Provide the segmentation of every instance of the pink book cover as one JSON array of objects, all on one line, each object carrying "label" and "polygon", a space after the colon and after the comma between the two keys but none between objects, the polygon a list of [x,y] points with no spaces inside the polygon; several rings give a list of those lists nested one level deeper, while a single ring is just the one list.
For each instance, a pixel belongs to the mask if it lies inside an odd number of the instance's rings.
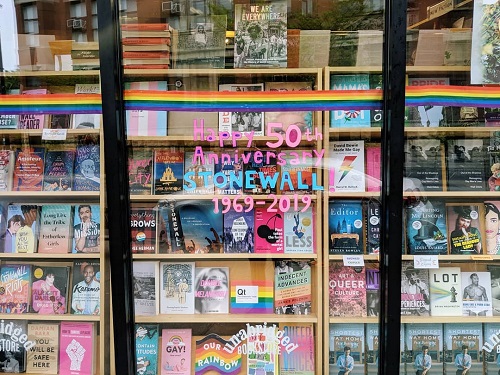
[{"label": "pink book cover", "polygon": [[381,149],[380,145],[376,146],[370,146],[366,147],[366,174],[367,192],[377,192],[381,190]]},{"label": "pink book cover", "polygon": [[60,335],[60,348],[59,352],[60,360],[59,375],[93,375],[94,365],[93,361],[94,355],[94,342],[96,338],[94,334],[94,323],[72,322],[61,322]]},{"label": "pink book cover", "polygon": [[[18,122],[18,129],[44,129],[45,117],[47,117],[43,114],[38,115],[32,114],[20,114]],[[41,95],[48,94],[47,89],[32,89],[30,90],[26,90],[21,93],[24,95]]]},{"label": "pink book cover", "polygon": [[191,329],[162,329],[162,350],[160,375],[191,375],[191,343],[192,333]]},{"label": "pink book cover", "polygon": [[[130,110],[126,110],[127,135],[132,136],[167,136],[167,111]],[[150,81],[148,82],[132,82],[126,84],[126,90],[164,91],[167,91],[167,81]]]},{"label": "pink book cover", "polygon": [[255,223],[254,228],[256,228],[255,243],[254,253],[275,253],[284,254],[284,243],[283,239],[284,235],[284,226],[283,213],[279,212],[268,212],[268,207],[259,207],[255,209]]}]

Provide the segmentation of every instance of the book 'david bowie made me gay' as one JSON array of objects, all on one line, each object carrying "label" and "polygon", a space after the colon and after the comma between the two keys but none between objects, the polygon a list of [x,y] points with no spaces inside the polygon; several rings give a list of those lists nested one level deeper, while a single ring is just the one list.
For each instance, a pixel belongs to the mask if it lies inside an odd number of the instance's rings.
[{"label": "book 'david bowie made me gay'", "polygon": [[[192,164],[208,165],[212,162],[215,166],[215,173],[212,181],[212,173],[208,171],[187,171],[183,177],[184,183],[183,190],[187,192],[195,188],[201,179],[203,185],[215,185],[217,196],[213,200],[215,206],[214,211],[219,212],[219,196],[231,196],[229,205],[234,204],[238,195],[245,191],[251,191],[255,189],[262,192],[275,191],[284,195],[279,199],[280,211],[285,212],[292,208],[301,205],[304,213],[311,205],[312,201],[310,194],[316,191],[321,191],[325,189],[320,183],[320,176],[315,172],[315,168],[320,168],[324,162],[325,149],[300,150],[296,149],[302,140],[313,141],[323,137],[317,128],[303,132],[295,125],[290,125],[285,129],[282,123],[267,123],[266,134],[274,139],[267,141],[266,146],[270,149],[248,153],[244,151],[251,148],[254,142],[255,132],[219,131],[204,126],[204,121],[195,119],[193,123],[193,141],[210,141],[209,149],[205,149],[201,146],[196,146],[192,155]],[[270,164],[275,161],[279,168],[276,173],[270,174],[248,168],[249,165],[261,163]],[[248,210],[265,205],[265,201],[253,200],[253,196],[246,196],[244,202]],[[242,148],[237,148],[238,140],[246,141]],[[215,146],[223,150],[219,152],[212,151]],[[222,198],[221,203],[226,206],[228,200]],[[277,149],[281,147],[287,147],[287,149]]]}]

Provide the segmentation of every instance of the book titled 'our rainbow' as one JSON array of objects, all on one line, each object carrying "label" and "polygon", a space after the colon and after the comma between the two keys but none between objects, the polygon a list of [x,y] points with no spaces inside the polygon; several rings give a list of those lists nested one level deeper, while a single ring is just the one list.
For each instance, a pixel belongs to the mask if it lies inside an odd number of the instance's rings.
[{"label": "book titled 'our rainbow'", "polygon": [[272,280],[255,280],[251,281],[246,280],[242,281],[232,281],[231,286],[230,313],[245,314],[273,314],[273,297],[274,289]]},{"label": "book titled 'our rainbow'", "polygon": [[[195,368],[195,375],[201,375],[210,371],[216,371],[218,374],[231,375],[239,374],[242,369],[242,357],[241,350],[235,350],[236,348],[231,345],[230,342],[216,334],[212,333],[196,341]],[[226,344],[234,350],[231,351],[224,350]]]}]

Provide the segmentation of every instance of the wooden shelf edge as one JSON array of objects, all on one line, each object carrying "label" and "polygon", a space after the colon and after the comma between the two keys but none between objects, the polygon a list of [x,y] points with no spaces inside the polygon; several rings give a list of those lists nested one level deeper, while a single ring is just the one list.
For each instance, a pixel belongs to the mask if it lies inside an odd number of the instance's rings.
[{"label": "wooden shelf edge", "polygon": [[124,69],[124,76],[163,75],[173,76],[178,75],[189,75],[193,76],[208,75],[232,75],[239,74],[263,75],[286,74],[288,75],[293,74],[320,74],[322,68],[251,68],[247,69],[242,69],[136,69]]},{"label": "wooden shelf edge", "polygon": [[315,324],[319,322],[316,314],[306,315],[288,315],[266,314],[196,314],[174,315],[169,315],[159,314],[161,315],[147,316],[135,316],[135,321],[138,323],[219,323],[225,323],[229,322],[234,323],[260,323],[267,322],[268,324],[273,323],[311,323]]},{"label": "wooden shelf edge", "polygon": [[85,70],[83,71],[25,71],[5,72],[1,72],[0,76],[7,77],[55,77],[66,76],[70,77],[79,76],[100,76],[100,70]]},{"label": "wooden shelf edge", "polygon": [[433,192],[423,191],[421,192],[404,192],[402,196],[406,198],[410,197],[416,199],[423,197],[427,198],[431,197],[452,198],[465,198],[469,200],[481,198],[486,199],[497,199],[500,197],[497,191],[443,191]]},{"label": "wooden shelf edge", "polygon": [[[427,317],[409,316],[401,316],[401,323],[405,324],[412,323],[422,324],[425,323],[464,323],[464,319],[469,323],[500,323],[500,316],[480,317],[478,316],[474,317],[466,316],[468,317],[458,316],[431,316]],[[361,323],[371,323],[378,324],[378,317],[329,317],[329,323],[332,324]]]},{"label": "wooden shelf edge", "polygon": [[10,254],[2,253],[1,256],[2,259],[13,259],[17,260],[30,259],[35,259],[40,258],[41,260],[46,259],[63,259],[67,260],[84,258],[85,259],[99,259],[102,255],[99,253],[76,253],[78,254],[72,253],[56,254],[34,253],[14,253]]},{"label": "wooden shelf edge", "polygon": [[[449,255],[438,255],[439,261],[452,261],[469,262],[473,261],[478,262],[483,262],[500,261],[500,255],[488,255],[484,254],[484,258],[477,259],[473,260],[471,255],[459,255],[451,254]],[[366,261],[379,261],[380,255],[378,254],[355,254],[358,255],[363,255],[363,259]],[[343,261],[343,254],[336,254],[334,255],[329,255],[328,259],[332,261]],[[407,261],[414,261],[414,255],[406,254],[402,254],[402,260]],[[344,255],[350,255],[349,253]]]},{"label": "wooden shelf edge", "polygon": [[6,192],[1,192],[1,199],[10,198],[18,198],[29,197],[31,201],[35,199],[58,198],[66,198],[79,199],[83,201],[90,198],[97,199],[101,196],[99,191],[67,191],[63,192],[57,191],[8,191]]},{"label": "wooden shelf edge", "polygon": [[86,315],[74,315],[70,314],[52,315],[43,315],[31,313],[23,314],[0,314],[0,319],[7,320],[18,320],[41,321],[66,321],[99,322],[100,320],[100,316]]},{"label": "wooden shelf edge", "polygon": [[[165,195],[131,195],[129,199],[133,202],[156,202],[156,201],[172,199],[177,200],[188,200],[192,199],[199,200],[207,200],[211,201],[212,199],[217,198],[222,199],[223,195],[201,195],[191,194],[193,195],[185,194],[167,194]],[[273,199],[267,195],[246,195],[245,193],[245,197],[249,196],[253,198],[255,201],[260,200],[269,201]],[[317,199],[316,194],[298,194],[299,197],[307,195],[310,196],[313,201]],[[289,194],[274,194],[278,197],[287,196],[292,196]],[[229,196],[236,198],[237,194],[233,196]],[[239,199],[243,202],[242,198]]]},{"label": "wooden shelf edge", "polygon": [[355,323],[378,323],[378,317],[329,317],[329,323],[332,324],[336,324]]},{"label": "wooden shelf edge", "polygon": [[[0,136],[19,136],[23,137],[24,136],[31,137],[42,136],[43,130],[41,129],[28,130],[24,129],[0,129]],[[100,135],[100,129],[90,129],[86,130],[74,129],[67,129],[67,135],[74,137],[78,136],[91,135]]]},{"label": "wooden shelf edge", "polygon": [[219,254],[133,254],[133,260],[146,260],[177,261],[182,259],[197,260],[201,260],[205,261],[210,260],[224,259],[229,260],[237,260],[280,259],[318,259],[318,254],[291,253],[282,254],[266,253],[259,254],[251,253],[221,253]]}]

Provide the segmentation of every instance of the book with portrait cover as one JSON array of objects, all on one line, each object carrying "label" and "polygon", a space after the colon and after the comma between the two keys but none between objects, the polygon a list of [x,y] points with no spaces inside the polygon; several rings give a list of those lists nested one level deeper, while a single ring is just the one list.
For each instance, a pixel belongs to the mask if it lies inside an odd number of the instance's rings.
[{"label": "book with portrait cover", "polygon": [[380,201],[375,199],[371,199],[365,203],[366,210],[366,230],[367,254],[379,254],[380,250],[380,235],[381,205]]},{"label": "book with portrait cover", "polygon": [[77,145],[76,150],[74,169],[74,181],[73,190],[78,191],[100,191],[100,152],[99,145],[93,137],[89,139],[83,140]]},{"label": "book with portrait cover", "polygon": [[303,212],[300,211],[304,208],[299,206],[299,210],[295,211],[291,210],[287,212],[283,213],[284,217],[284,237],[285,247],[284,252],[289,254],[294,253],[307,253],[311,254],[315,252],[314,240],[315,222],[315,209],[312,205]]},{"label": "book with portrait cover", "polygon": [[188,328],[183,329],[163,329],[161,342],[162,350],[160,375],[190,375],[191,371],[192,345],[191,347],[192,335],[192,330]]},{"label": "book with portrait cover", "polygon": [[96,330],[95,323],[91,322],[66,322],[62,321],[60,328],[59,375],[94,375],[96,364],[95,356],[96,348]]},{"label": "book with portrait cover", "polygon": [[381,190],[381,165],[382,161],[381,150],[381,145],[380,144],[376,145],[366,145],[365,151],[366,157],[366,188],[368,192],[377,192]]},{"label": "book with portrait cover", "polygon": [[228,212],[223,215],[224,231],[223,243],[224,247],[224,253],[254,253],[254,211],[253,209],[247,212],[245,212],[248,208],[244,206],[243,212],[236,212],[232,207]]},{"label": "book with portrait cover", "polygon": [[200,158],[195,158],[195,153],[192,151],[185,151],[184,162],[184,177],[183,194],[193,195],[206,194],[214,194],[214,163],[205,159],[205,163],[202,163]]},{"label": "book with portrait cover", "polygon": [[89,260],[79,260],[73,262],[72,273],[71,313],[78,315],[99,315],[100,313],[101,296],[100,273],[100,261],[97,259],[93,259]]},{"label": "book with portrait cover", "polygon": [[137,370],[136,375],[158,375],[159,346],[159,324],[135,324],[135,344],[136,362]]},{"label": "book with portrait cover", "polygon": [[196,341],[194,369],[195,375],[199,375],[207,373],[230,374],[237,374],[241,373],[242,365],[242,357],[241,342],[236,345],[234,341],[229,340],[214,333],[210,333]]},{"label": "book with portrait cover", "polygon": [[[370,127],[370,110],[360,110],[344,109],[342,110],[335,110],[330,112],[330,128],[347,127]],[[330,82],[330,90],[370,90],[370,82],[368,74],[354,74],[352,75],[332,75]]]},{"label": "book with portrait cover", "polygon": [[222,313],[227,314],[229,310],[229,267],[196,267],[195,272],[194,295],[195,313],[204,314],[217,314]]},{"label": "book with portrait cover", "polygon": [[328,207],[329,239],[329,254],[363,254],[364,250],[363,239],[364,232],[363,209],[361,200],[331,200]]},{"label": "book with portrait cover", "polygon": [[275,261],[274,299],[275,314],[284,314],[307,315],[311,314],[312,302],[312,290],[311,267],[310,263],[306,260],[282,260]]},{"label": "book with portrait cover", "polygon": [[462,307],[463,305],[462,316],[492,316],[491,281],[491,276],[490,272],[484,271],[482,272],[461,272],[463,302]]},{"label": "book with portrait cover", "polygon": [[246,182],[243,188],[243,193],[248,194],[277,194],[277,182],[279,175],[276,157],[270,156],[268,160],[262,156],[262,152],[258,151],[251,151],[244,154],[250,158],[248,163],[243,163],[243,170]]},{"label": "book with portrait cover", "polygon": [[422,346],[426,345],[429,349],[428,353],[431,357],[432,361],[432,371],[439,373],[443,373],[443,325],[435,323],[424,323],[420,324],[410,323],[405,325],[405,354],[407,361],[407,368],[415,363],[416,356],[422,352]]},{"label": "book with portrait cover", "polygon": [[273,314],[274,289],[272,280],[230,280],[230,314]]},{"label": "book with portrait cover", "polygon": [[344,266],[343,263],[331,261],[329,269],[329,315],[336,317],[345,317],[349,316],[366,317],[367,313],[366,296],[366,282],[365,267],[356,267]]},{"label": "book with portrait cover", "polygon": [[339,356],[344,354],[344,347],[348,346],[352,349],[350,354],[353,358],[354,362],[354,371],[357,368],[363,368],[365,348],[365,333],[364,324],[360,323],[348,323],[346,324],[330,324],[329,329],[329,333],[330,341],[329,345],[330,353],[330,357],[333,360],[336,370],[338,366],[336,366]]},{"label": "book with portrait cover", "polygon": [[408,139],[405,143],[405,160],[404,175],[407,180],[411,180],[415,185],[421,187],[426,191],[443,191],[443,159],[441,141],[438,139]]},{"label": "book with portrait cover", "polygon": [[367,312],[367,316],[379,316],[380,310],[380,274],[378,265],[370,263],[365,265],[366,289]]},{"label": "book with portrait cover", "polygon": [[271,2],[259,5],[255,4],[235,4],[234,31],[235,29],[234,52],[234,68],[287,68],[287,3],[284,1],[277,0]]},{"label": "book with portrait cover", "polygon": [[498,368],[497,361],[500,354],[499,346],[500,342],[500,323],[483,323],[484,333],[484,340],[481,348],[483,351],[485,368],[486,372],[484,373],[487,375],[498,375]]},{"label": "book with portrait cover", "polygon": [[36,252],[37,246],[37,242],[39,235],[39,226],[40,210],[41,206],[35,205],[9,204],[7,209],[8,227],[6,232],[2,237],[4,244],[4,252],[9,253],[32,253]]},{"label": "book with portrait cover", "polygon": [[166,262],[160,262],[160,314],[194,314],[194,286],[195,266],[195,262],[184,262],[180,263]]},{"label": "book with portrait cover", "polygon": [[183,151],[167,150],[154,150],[154,169],[153,194],[157,195],[170,194],[181,193],[183,188],[184,164],[184,155]]},{"label": "book with portrait cover", "polygon": [[157,210],[153,207],[146,207],[132,206],[130,209],[131,244],[132,253],[145,254],[151,254],[156,252],[157,215]]},{"label": "book with portrait cover", "polygon": [[441,267],[438,269],[429,269],[430,283],[430,310],[432,316],[462,316],[462,293],[461,272],[460,267]]},{"label": "book with portrait cover", "polygon": [[2,292],[0,302],[3,312],[9,314],[20,314],[27,313],[30,302],[31,267],[29,264],[4,264],[0,266],[0,291]]},{"label": "book with portrait cover", "polygon": [[453,191],[483,191],[488,190],[487,181],[487,176],[484,172],[490,168],[486,150],[487,141],[482,139],[446,139],[447,152],[446,163],[447,172],[448,190]]},{"label": "book with portrait cover", "polygon": [[73,234],[72,253],[96,253],[100,252],[100,232],[101,226],[100,209],[100,205],[91,205],[83,204],[74,206],[73,229]]},{"label": "book with portrait cover", "polygon": [[248,324],[247,327],[247,374],[259,374],[260,369],[264,369],[266,375],[277,375],[280,349],[278,340],[276,340],[277,329],[276,325],[265,327],[267,333],[263,334],[261,333],[262,326],[255,326]]},{"label": "book with portrait cover", "polygon": [[406,218],[406,241],[408,254],[417,255],[439,254],[443,255],[447,254],[448,250],[445,201],[438,199],[429,199],[425,200],[415,200],[407,203],[404,209]]},{"label": "book with portrait cover", "polygon": [[[2,319],[2,330],[0,334],[0,339],[3,343],[0,349],[0,361],[2,365],[0,368],[0,372],[15,373],[22,373],[26,372],[27,350],[33,349],[37,343],[33,339],[26,341],[23,345],[19,344],[19,338],[23,335],[27,335],[27,322],[24,320],[18,320]],[[5,362],[9,359],[9,363]]]},{"label": "book with portrait cover", "polygon": [[58,373],[59,335],[59,324],[55,323],[48,323],[28,323],[28,340],[35,343],[35,346],[31,347],[27,352],[27,366],[26,371],[29,373],[54,374],[54,375]]},{"label": "book with portrait cover", "polygon": [[285,375],[315,375],[315,353],[314,330],[314,325],[311,323],[279,323],[279,330],[283,331],[285,336],[289,337],[292,344],[285,345],[281,344],[281,354],[279,357],[279,362],[280,374]]},{"label": "book with portrait cover", "polygon": [[45,315],[64,314],[67,312],[70,266],[40,266],[35,264],[32,265],[31,286],[31,297],[30,312]]},{"label": "book with portrait cover", "polygon": [[419,316],[430,316],[429,277],[429,269],[416,269],[411,262],[403,262],[402,264],[401,301],[401,315],[404,316],[410,315]]},{"label": "book with portrait cover", "polygon": [[483,242],[484,232],[483,228],[484,208],[483,204],[474,203],[470,204],[466,203],[446,203],[446,209],[449,249],[449,253],[466,255],[477,254],[482,254],[484,250]]},{"label": "book with portrait cover", "polygon": [[159,282],[158,284],[159,276],[159,262],[155,261],[133,261],[133,289],[134,293],[135,315],[159,315]]},{"label": "book with portrait cover", "polygon": [[128,166],[130,195],[150,195],[152,190],[153,166],[153,152],[151,149],[143,148],[134,148],[129,148]]},{"label": "book with portrait cover", "polygon": [[269,212],[267,206],[263,207],[258,207],[254,209],[255,215],[255,219],[254,228],[256,228],[255,235],[255,244],[254,253],[269,253],[284,254],[284,230],[283,213],[275,212]]},{"label": "book with portrait cover", "polygon": [[45,159],[43,187],[43,191],[59,191],[70,190],[73,185],[73,178],[75,155],[75,150],[50,150],[46,150]]},{"label": "book with portrait cover", "polygon": [[38,253],[58,253],[62,254],[71,252],[70,244],[71,244],[73,218],[74,212],[73,207],[69,204],[48,204],[43,206],[42,204],[40,218],[40,228],[38,246]]},{"label": "book with portrait cover", "polygon": [[16,156],[13,174],[13,191],[41,191],[44,172],[45,148],[41,147],[30,148],[16,149]]},{"label": "book with portrait cover", "polygon": [[13,182],[13,171],[14,167],[15,155],[14,151],[10,150],[0,150],[0,191],[11,191]]},{"label": "book with portrait cover", "polygon": [[462,347],[463,345],[467,346],[468,350],[467,354],[471,356],[472,365],[467,374],[474,375],[483,375],[483,352],[482,348],[483,342],[483,331],[482,324],[478,323],[469,323],[465,324],[461,323],[444,323],[444,343],[443,360],[446,373],[454,373],[458,370],[455,364],[456,355],[462,353]]},{"label": "book with portrait cover", "polygon": [[352,141],[330,142],[330,149],[329,184],[329,192],[365,192],[365,170],[364,141],[359,141]]},{"label": "book with portrait cover", "polygon": [[302,158],[300,156],[304,150],[283,151],[284,155],[282,158],[283,163],[280,169],[279,189],[281,194],[308,194],[312,193],[313,185],[313,180],[315,185],[317,185],[316,177],[316,173],[313,173],[313,158]]}]

